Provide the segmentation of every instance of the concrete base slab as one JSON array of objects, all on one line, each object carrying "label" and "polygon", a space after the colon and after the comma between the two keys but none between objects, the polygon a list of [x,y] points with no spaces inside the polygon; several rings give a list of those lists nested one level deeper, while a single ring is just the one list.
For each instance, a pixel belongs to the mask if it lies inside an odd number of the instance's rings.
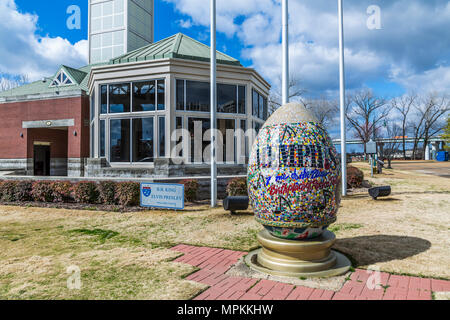
[{"label": "concrete base slab", "polygon": [[346,273],[350,270],[351,264],[350,260],[342,254],[338,252],[332,251],[336,258],[336,263],[332,266],[325,270],[318,271],[314,272],[294,272],[279,270],[273,270],[263,266],[258,263],[257,258],[258,253],[260,253],[262,249],[258,249],[249,253],[245,258],[245,263],[252,269],[258,272],[275,276],[288,277],[294,277],[299,278],[303,277],[307,278],[324,277],[331,277],[338,276],[342,275]]}]

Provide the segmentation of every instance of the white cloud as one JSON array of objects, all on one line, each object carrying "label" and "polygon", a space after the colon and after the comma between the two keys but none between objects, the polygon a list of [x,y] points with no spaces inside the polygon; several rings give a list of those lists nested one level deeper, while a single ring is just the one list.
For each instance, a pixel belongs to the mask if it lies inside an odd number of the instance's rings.
[{"label": "white cloud", "polygon": [[20,12],[14,0],[0,0],[0,73],[15,75],[21,74],[27,75],[30,80],[35,80],[51,75],[55,72],[59,65],[64,64],[75,67],[79,67],[87,64],[88,58],[88,44],[87,40],[83,40],[76,43],[72,44],[66,39],[60,37],[38,36],[37,29],[38,16],[32,14]]},{"label": "white cloud", "polygon": [[[360,0],[361,1],[344,1],[346,60],[346,77],[348,89],[357,89],[375,81],[395,82],[409,89],[413,87],[423,90],[433,89],[444,90],[450,87],[448,72],[450,57],[450,38],[447,33],[450,28],[450,2],[446,0],[423,1],[417,0],[396,0],[384,1]],[[289,0],[290,18],[290,41],[291,73],[301,80],[304,86],[310,93],[321,94],[338,90],[338,34],[337,1],[321,0]],[[229,0],[217,2],[218,30],[230,37],[237,36],[242,44],[242,57],[252,61],[252,66],[276,86],[279,81],[281,70],[281,9],[279,0]],[[174,4],[177,10],[192,19],[193,24],[209,27],[209,7],[204,0],[164,0]],[[369,30],[366,24],[368,17],[367,8],[375,3],[381,7],[381,30]]]}]

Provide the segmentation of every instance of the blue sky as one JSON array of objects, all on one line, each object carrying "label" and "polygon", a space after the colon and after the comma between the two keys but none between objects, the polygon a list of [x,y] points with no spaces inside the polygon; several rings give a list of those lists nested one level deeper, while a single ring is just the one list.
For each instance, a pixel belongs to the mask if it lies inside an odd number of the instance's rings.
[{"label": "blue sky", "polygon": [[[361,0],[357,1],[344,1],[345,18],[346,80],[348,91],[371,87],[376,93],[388,98],[408,92],[426,93],[433,90],[445,92],[450,90],[450,6],[450,2],[446,0]],[[61,63],[77,67],[87,63],[87,0],[34,1],[30,0],[0,0],[0,77],[11,77],[25,73],[32,81],[52,74]],[[297,79],[309,96],[321,96],[336,97],[338,90],[338,54],[337,1],[323,0],[290,0],[290,39],[291,75]],[[269,81],[275,89],[279,86],[281,69],[280,27],[281,13],[280,0],[218,0],[218,49],[238,59],[246,66],[253,67]],[[207,0],[155,0],[155,40],[159,40],[178,32],[182,32],[208,45],[209,39],[209,7]],[[81,8],[82,25],[80,30],[70,30],[66,27],[67,7],[74,4]],[[379,10],[380,28],[368,29],[367,22],[372,16],[369,11],[375,5]]]}]

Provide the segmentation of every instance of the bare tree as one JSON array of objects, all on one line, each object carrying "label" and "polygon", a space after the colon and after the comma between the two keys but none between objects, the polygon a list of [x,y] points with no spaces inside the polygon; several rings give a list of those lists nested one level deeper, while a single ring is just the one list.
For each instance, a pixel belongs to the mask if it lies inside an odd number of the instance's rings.
[{"label": "bare tree", "polygon": [[14,79],[10,79],[1,74],[0,75],[0,92],[10,90],[25,84],[29,82],[28,76],[26,75],[20,75]]},{"label": "bare tree", "polygon": [[390,108],[385,99],[374,96],[373,91],[366,89],[348,96],[346,104],[346,115],[349,126],[354,131],[355,137],[363,141],[364,143],[364,153],[366,156],[366,143],[370,141],[371,137],[377,135],[383,125],[385,119],[389,113]]},{"label": "bare tree", "polygon": [[338,113],[339,109],[337,101],[331,100],[323,97],[316,99],[308,99],[302,100],[308,110],[315,116],[324,127],[329,127],[336,123],[336,117]]},{"label": "bare tree", "polygon": [[419,141],[423,139],[422,154],[425,155],[425,150],[431,138],[440,133],[445,127],[445,116],[450,109],[450,99],[444,95],[440,95],[436,93],[431,93],[419,100],[415,107],[415,121],[411,122],[410,126],[413,128],[414,140],[413,155],[413,159],[416,159],[416,155],[419,148]]},{"label": "bare tree", "polygon": [[416,102],[417,96],[413,94],[409,94],[411,95],[406,95],[392,99],[391,102],[392,108],[400,113],[401,117],[401,129],[402,143],[403,159],[406,160],[406,136],[407,132],[408,116],[415,102]]},{"label": "bare tree", "polygon": [[387,121],[385,126],[386,132],[386,139],[392,139],[390,142],[386,143],[380,147],[381,154],[383,158],[387,159],[388,163],[388,169],[392,169],[391,162],[395,154],[397,154],[399,150],[401,145],[396,138],[402,131],[402,127],[397,124],[393,118],[391,121]]},{"label": "bare tree", "polygon": [[[301,97],[305,94],[306,90],[301,87],[299,78],[291,75],[289,79],[289,101],[299,101],[303,102]],[[269,109],[269,115],[276,111],[281,105],[282,99],[282,95],[279,89],[280,85],[277,89],[272,89],[270,93],[268,101]],[[281,84],[281,78],[279,78],[279,83]]]}]

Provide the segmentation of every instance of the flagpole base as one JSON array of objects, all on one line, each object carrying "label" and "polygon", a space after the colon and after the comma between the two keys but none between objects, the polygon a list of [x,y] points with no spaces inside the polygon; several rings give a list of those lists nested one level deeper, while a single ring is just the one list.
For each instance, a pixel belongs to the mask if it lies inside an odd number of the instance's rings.
[{"label": "flagpole base", "polygon": [[271,235],[267,230],[263,230],[258,235],[258,240],[262,248],[251,252],[245,257],[245,261],[248,266],[255,271],[277,276],[296,277],[330,277],[344,274],[349,271],[351,264],[350,260],[342,254],[331,249],[336,240],[335,234],[327,230],[319,238],[308,240],[289,240],[277,238]]}]

